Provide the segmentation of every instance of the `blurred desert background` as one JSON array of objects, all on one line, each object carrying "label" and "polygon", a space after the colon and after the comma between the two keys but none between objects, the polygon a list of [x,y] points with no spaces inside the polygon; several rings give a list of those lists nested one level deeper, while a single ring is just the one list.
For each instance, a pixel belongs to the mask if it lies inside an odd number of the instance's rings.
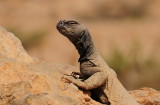
[{"label": "blurred desert background", "polygon": [[79,56],[76,50],[72,44],[56,30],[56,24],[59,20],[64,19],[74,19],[87,26],[99,51],[108,64],[118,73],[118,77],[126,88],[130,90],[137,89],[141,87],[150,87],[155,89],[160,90],[160,23],[160,0],[0,0],[0,25],[16,35],[22,41],[23,45],[30,55],[44,61],[52,63],[61,64],[67,64],[79,67],[78,66],[78,60]]}]

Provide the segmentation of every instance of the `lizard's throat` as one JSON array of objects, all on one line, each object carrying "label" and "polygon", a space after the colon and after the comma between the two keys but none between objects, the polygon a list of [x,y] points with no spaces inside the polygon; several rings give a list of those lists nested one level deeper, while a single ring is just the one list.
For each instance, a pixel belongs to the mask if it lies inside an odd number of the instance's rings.
[{"label": "lizard's throat", "polygon": [[90,59],[90,55],[91,57],[94,52],[94,45],[93,44],[88,46],[87,46],[83,48],[78,48],[78,50],[80,57],[78,61],[79,62],[83,61],[84,60],[89,60]]},{"label": "lizard's throat", "polygon": [[84,60],[89,60],[90,59],[90,55],[91,57],[92,55],[95,51],[96,50],[93,42],[89,33],[90,32],[84,32],[80,37],[78,40],[79,41],[73,42],[73,43],[78,51],[78,52],[80,56],[79,60],[78,61],[80,62]]}]

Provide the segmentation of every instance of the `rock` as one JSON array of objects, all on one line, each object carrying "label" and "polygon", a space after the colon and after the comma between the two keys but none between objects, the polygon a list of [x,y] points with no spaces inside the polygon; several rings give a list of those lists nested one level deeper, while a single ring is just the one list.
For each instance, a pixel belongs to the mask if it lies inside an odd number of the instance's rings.
[{"label": "rock", "polygon": [[64,73],[65,74],[69,74],[73,71],[77,71],[78,69],[74,67],[68,65],[48,64],[42,61],[39,61],[34,59],[28,55],[22,46],[22,45],[19,39],[17,38],[11,33],[2,28],[0,28],[0,80],[0,105],[99,105],[101,104],[97,102],[93,100],[92,100],[88,94],[83,94],[83,91],[80,91],[76,86],[72,84],[64,83],[65,82],[60,80]]},{"label": "rock", "polygon": [[29,56],[24,49],[22,45],[20,40],[17,38],[11,33],[5,30],[4,28],[0,27],[0,48],[1,52],[0,50],[0,55],[2,55],[9,58],[15,58],[17,60],[22,61],[28,63],[33,62],[33,61],[32,57]]},{"label": "rock", "polygon": [[[78,89],[75,85],[67,83],[61,80],[61,77],[65,74],[69,74],[73,71],[78,71],[78,69],[72,66],[67,65],[53,64],[46,63],[42,61],[36,60],[29,56],[22,46],[22,45],[19,39],[18,39],[11,33],[2,28],[0,28],[0,79],[0,105],[103,105],[95,101],[90,98],[90,92],[88,91],[84,91],[84,92]],[[130,92],[133,96],[135,96],[138,101],[142,105],[152,105],[147,103],[153,103],[153,105],[158,105],[158,102],[160,102],[159,98],[160,94],[157,90],[150,89],[148,93],[147,90],[139,89],[141,90],[137,90]]]},{"label": "rock", "polygon": [[135,97],[138,102],[142,105],[160,105],[160,91],[154,90],[156,89],[148,88],[140,88],[142,89],[135,90],[130,92],[131,95]]}]

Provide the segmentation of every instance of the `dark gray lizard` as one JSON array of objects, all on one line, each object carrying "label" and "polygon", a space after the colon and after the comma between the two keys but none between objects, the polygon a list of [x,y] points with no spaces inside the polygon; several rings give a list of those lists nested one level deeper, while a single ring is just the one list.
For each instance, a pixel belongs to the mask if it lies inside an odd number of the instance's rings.
[{"label": "dark gray lizard", "polygon": [[[58,31],[69,39],[74,45],[78,51],[80,57],[78,61],[80,62],[80,76],[83,80],[78,79],[71,76],[66,76],[65,74],[63,78],[70,82],[74,84],[78,87],[86,90],[90,90],[92,95],[93,98],[94,96],[94,99],[102,103],[110,105],[139,105],[136,101],[127,91],[123,86],[118,79],[116,74],[115,71],[110,68],[102,58],[96,49],[94,44],[91,38],[90,34],[88,30],[85,26],[81,24],[76,21],[72,20],[65,20],[58,22],[57,27]],[[74,76],[74,74],[76,75],[78,73],[73,73]]]}]

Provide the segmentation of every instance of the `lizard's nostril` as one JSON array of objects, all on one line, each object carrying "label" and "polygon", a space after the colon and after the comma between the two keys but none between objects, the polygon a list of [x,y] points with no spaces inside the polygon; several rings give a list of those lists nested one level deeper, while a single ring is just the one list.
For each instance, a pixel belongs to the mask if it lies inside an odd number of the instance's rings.
[{"label": "lizard's nostril", "polygon": [[65,21],[64,20],[60,20],[57,24],[56,28],[61,32],[65,30]]},{"label": "lizard's nostril", "polygon": [[58,22],[56,28],[57,26],[57,29],[64,27],[64,21],[60,21]]},{"label": "lizard's nostril", "polygon": [[58,26],[60,28],[64,27],[65,23],[64,21],[59,21]]},{"label": "lizard's nostril", "polygon": [[62,26],[66,23],[64,21],[60,21],[60,25]]}]

